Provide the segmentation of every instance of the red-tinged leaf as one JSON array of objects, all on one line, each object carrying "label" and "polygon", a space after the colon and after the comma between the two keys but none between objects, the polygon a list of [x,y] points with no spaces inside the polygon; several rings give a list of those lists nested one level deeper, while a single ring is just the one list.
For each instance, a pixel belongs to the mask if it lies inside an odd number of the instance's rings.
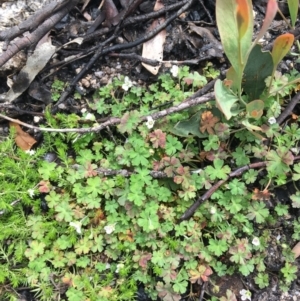
[{"label": "red-tinged leaf", "polygon": [[244,66],[246,62],[248,53],[252,43],[253,25],[252,0],[216,0],[216,15],[217,23],[224,51],[238,76],[238,80],[240,81]]},{"label": "red-tinged leaf", "polygon": [[267,190],[260,191],[258,188],[255,188],[253,192],[252,199],[253,200],[259,200],[261,201],[270,200],[271,195],[269,191]]},{"label": "red-tinged leaf", "polygon": [[145,270],[147,267],[148,261],[152,258],[152,254],[150,253],[146,253],[142,255],[141,256],[141,257],[139,261],[139,266],[143,269]]},{"label": "red-tinged leaf", "polygon": [[275,39],[272,52],[272,56],[274,64],[274,68],[278,65],[285,55],[287,54],[291,47],[294,41],[294,35],[289,33],[288,33],[281,35]]},{"label": "red-tinged leaf", "polygon": [[199,264],[196,270],[189,270],[189,274],[190,278],[189,279],[191,283],[201,283],[201,280],[205,282],[209,281],[209,277],[213,272],[210,266]]},{"label": "red-tinged leaf", "polygon": [[157,148],[162,147],[160,148],[165,148],[166,140],[166,134],[161,131],[161,129],[156,129],[155,131],[149,134],[149,138],[152,143],[153,147],[153,148]]},{"label": "red-tinged leaf", "polygon": [[249,8],[249,4],[247,0],[237,0],[237,5],[236,12],[237,22],[239,34],[239,39],[243,39],[242,38],[245,34],[246,33],[250,23],[250,13],[252,13]]},{"label": "red-tinged leaf", "polygon": [[257,119],[258,119],[262,116],[264,107],[264,102],[262,100],[258,99],[256,100],[254,100],[247,104],[246,108],[247,114],[248,114],[250,118]]},{"label": "red-tinged leaf", "polygon": [[206,130],[209,134],[213,135],[215,133],[213,128],[215,127],[216,123],[220,121],[220,119],[219,118],[214,116],[211,111],[206,111],[201,114],[200,129],[200,130],[203,134]]},{"label": "red-tinged leaf", "polygon": [[277,0],[269,0],[267,6],[265,18],[263,24],[259,33],[256,38],[255,43],[257,43],[264,35],[267,31],[277,12],[278,8]]},{"label": "red-tinged leaf", "polygon": [[44,180],[40,181],[38,185],[39,185],[39,189],[38,187],[40,193],[49,193],[51,188],[51,185],[49,181],[42,181]]}]

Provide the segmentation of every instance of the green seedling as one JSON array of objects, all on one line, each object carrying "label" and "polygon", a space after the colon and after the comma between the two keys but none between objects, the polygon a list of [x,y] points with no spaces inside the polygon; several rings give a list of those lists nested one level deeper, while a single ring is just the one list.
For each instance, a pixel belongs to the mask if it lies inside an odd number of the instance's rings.
[{"label": "green seedling", "polygon": [[[269,0],[267,8],[264,22],[259,33],[253,43],[252,41],[253,31],[253,19],[252,4],[251,0],[217,0],[216,5],[216,13],[217,23],[224,50],[232,66],[228,69],[226,81],[217,80],[215,84],[216,105],[228,121],[232,117],[241,114],[246,117],[241,121],[249,130],[259,130],[259,127],[251,125],[250,119],[259,119],[262,115],[264,104],[260,97],[266,87],[265,80],[268,76],[274,77],[277,66],[290,49],[294,41],[294,36],[288,33],[278,37],[275,41],[272,52],[262,52],[261,47],[258,43],[266,32],[275,16],[278,8],[276,0]],[[271,87],[272,80],[269,86]]]}]

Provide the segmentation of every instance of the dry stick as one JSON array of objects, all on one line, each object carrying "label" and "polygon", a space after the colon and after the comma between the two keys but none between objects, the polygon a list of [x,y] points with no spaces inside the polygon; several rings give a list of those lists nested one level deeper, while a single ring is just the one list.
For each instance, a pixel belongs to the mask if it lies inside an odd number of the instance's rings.
[{"label": "dry stick", "polygon": [[[59,100],[53,108],[53,112],[56,111],[59,104],[66,100],[66,99],[73,90],[77,83],[100,57],[100,56],[116,50],[126,49],[134,47],[149,40],[162,30],[172,22],[176,18],[189,8],[193,1],[194,0],[189,0],[185,5],[168,19],[157,27],[154,30],[133,42],[121,44],[122,45],[116,45],[103,49],[104,45],[102,44],[95,49],[96,51],[91,59],[74,79],[68,87],[65,92],[63,92]],[[114,36],[109,39],[109,42],[116,37]],[[107,41],[104,43],[107,44]]]},{"label": "dry stick", "polygon": [[[124,28],[126,25],[133,24],[140,22],[144,22],[152,18],[158,17],[162,14],[169,11],[176,9],[184,4],[180,2],[166,7],[158,11],[147,14],[140,16],[134,17],[130,17],[124,20],[123,24]],[[147,59],[135,54],[120,54],[117,53],[113,54],[109,54],[110,56],[125,57],[129,59],[138,59],[142,62],[155,66],[159,64],[160,62],[153,60]],[[94,40],[100,36],[113,30],[112,29],[106,28],[102,28],[92,33],[84,35],[79,36],[83,38],[83,43]],[[43,69],[43,71],[50,69],[57,66],[64,66],[70,63],[83,58],[91,54],[91,52],[83,54],[85,55],[79,54],[76,57],[72,56],[71,59],[66,62],[59,62],[55,64],[49,66]],[[207,56],[201,58],[189,60],[181,61],[174,61],[174,64],[182,64],[189,65],[198,64],[199,62],[208,60],[214,58],[211,56]],[[73,38],[77,38],[78,36],[72,36]],[[57,72],[57,70],[54,71]]]},{"label": "dry stick", "polygon": [[175,61],[160,61],[156,60],[148,59],[136,54],[137,53],[109,53],[108,56],[114,57],[131,59],[138,60],[141,62],[143,62],[153,66],[156,66],[160,64],[161,63],[165,63],[177,65],[195,65],[199,64],[199,62],[208,60],[214,58],[213,56],[207,56],[200,58],[181,61],[173,60]]},{"label": "dry stick", "polygon": [[9,41],[20,35],[26,31],[30,31],[36,28],[54,13],[61,9],[66,5],[68,4],[68,0],[64,0],[60,2],[58,2],[54,1],[38,10],[35,14],[31,16],[27,19],[16,26],[0,32],[0,41]]},{"label": "dry stick", "polygon": [[279,124],[283,123],[283,122],[292,112],[295,106],[299,103],[300,97],[300,92],[298,92],[292,99],[285,109],[279,116],[276,120],[277,123]]},{"label": "dry stick", "polygon": [[[1,118],[5,119],[29,128],[34,129],[38,131],[53,132],[62,132],[60,133],[69,132],[84,133],[99,132],[108,126],[116,125],[120,123],[121,119],[114,117],[109,118],[109,120],[97,126],[89,128],[75,128],[61,129],[43,128],[37,127],[9,117],[2,114],[0,114]],[[147,117],[151,116],[155,120],[166,116],[173,113],[178,112],[197,105],[205,103],[210,100],[214,98],[214,93],[210,92],[200,97],[193,98],[183,102],[176,106],[171,107],[155,113],[149,115],[140,117],[140,122],[146,121]]]},{"label": "dry stick", "polygon": [[[229,174],[228,176],[225,180],[221,180],[216,183],[204,194],[199,198],[197,200],[191,207],[186,210],[184,214],[180,217],[179,222],[181,222],[190,218],[195,212],[201,204],[211,197],[211,196],[219,187],[225,183],[231,178],[238,176],[251,169],[255,169],[259,168],[266,167],[267,163],[266,161],[264,162],[259,162],[250,164],[237,169]],[[296,156],[295,158],[294,156],[294,161],[298,161],[300,158],[300,156]]]},{"label": "dry stick", "polygon": [[22,38],[18,40],[13,44],[10,45],[7,49],[0,57],[0,67],[4,65],[8,60],[21,50],[35,44],[53,27],[76,5],[80,0],[71,0],[63,9],[55,13],[52,17],[48,19],[29,35]]},{"label": "dry stick", "polygon": [[149,21],[147,20],[156,18],[160,17],[163,14],[169,11],[174,10],[182,6],[184,4],[181,2],[179,2],[165,7],[157,11],[152,12],[147,14],[142,15],[133,17],[130,17],[125,20],[124,19],[123,25],[125,26],[141,22]]},{"label": "dry stick", "polygon": [[161,61],[149,59],[136,54],[137,53],[111,53],[107,54],[111,57],[113,57],[124,58],[138,60],[138,61],[154,66],[160,65]]},{"label": "dry stick", "polygon": [[207,15],[209,19],[211,24],[214,24],[214,22],[210,13],[204,4],[202,0],[199,0],[200,3],[202,7]]},{"label": "dry stick", "polygon": [[[94,170],[96,171],[98,175],[111,176],[120,175],[124,177],[128,177],[134,174],[136,174],[136,172],[123,169],[118,170],[101,168],[98,168]],[[166,178],[168,177],[166,173],[162,171],[149,171],[149,175],[154,178]],[[83,167],[82,166],[77,164],[73,165],[70,166],[75,169],[76,170],[77,170]]]}]

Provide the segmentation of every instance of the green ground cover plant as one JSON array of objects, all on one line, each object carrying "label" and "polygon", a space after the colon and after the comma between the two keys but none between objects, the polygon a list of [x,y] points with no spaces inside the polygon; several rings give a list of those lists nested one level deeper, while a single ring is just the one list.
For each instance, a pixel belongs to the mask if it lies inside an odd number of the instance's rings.
[{"label": "green ground cover plant", "polygon": [[[272,63],[259,94],[259,99],[247,93],[247,87],[242,85],[246,61],[231,62],[233,66],[229,86],[217,79],[215,86],[216,99],[158,118],[156,114],[180,104],[219,73],[208,65],[201,74],[184,66],[159,76],[156,82],[147,87],[135,84],[127,77],[115,78],[112,83],[100,88],[89,102],[88,110],[80,115],[59,113],[53,116],[48,109],[45,114],[44,127],[60,129],[73,128],[74,132],[44,132],[44,143],[34,151],[24,152],[15,147],[13,132],[0,143],[0,186],[4,188],[0,195],[0,295],[11,301],[17,299],[16,289],[21,286],[31,287],[40,301],[58,300],[81,301],[135,300],[138,287],[142,283],[152,300],[180,300],[182,295],[193,295],[192,284],[212,281],[210,275],[224,276],[239,273],[244,276],[253,275],[257,286],[261,289],[269,286],[269,273],[264,263],[271,232],[278,220],[285,218],[291,209],[300,207],[299,191],[292,195],[292,204],[267,205],[273,189],[299,179],[300,170],[298,142],[300,138],[299,116],[282,128],[276,121],[282,110],[283,100],[297,90],[299,75],[296,69],[282,75],[274,69],[274,55],[268,53]],[[289,225],[293,234],[292,241],[277,241],[277,245],[284,245],[284,266],[280,272],[281,290],[287,290],[296,277],[297,269],[291,247],[300,237],[299,219]],[[249,21],[236,24],[240,39],[249,31],[251,1],[234,1],[238,19]],[[76,128],[96,128],[108,115],[118,119],[118,127],[107,126],[101,132],[79,133]],[[59,158],[51,163],[44,159],[45,152],[54,151]],[[55,82],[53,95],[56,100],[63,86],[61,82]],[[220,300],[234,300],[234,293],[229,291]],[[247,58],[262,52],[254,45]],[[201,200],[198,210],[190,211],[197,199]],[[45,199],[47,208],[41,206],[41,199]],[[210,301],[219,300],[211,295]],[[237,43],[236,52],[242,47]]]},{"label": "green ground cover plant", "polygon": [[[15,148],[12,137],[7,138],[1,144],[1,154],[5,156],[1,163],[1,185],[8,185],[1,197],[1,209],[6,211],[0,218],[1,226],[1,285],[2,293],[10,300],[15,300],[14,288],[22,284],[32,287],[40,300],[54,300],[59,297],[70,301],[83,300],[134,300],[138,284],[142,283],[154,301],[158,295],[162,300],[179,300],[181,295],[189,291],[191,283],[207,281],[211,272],[220,276],[239,272],[245,276],[255,272],[255,280],[260,289],[268,286],[268,273],[263,263],[271,229],[279,218],[288,214],[289,205],[278,205],[274,208],[268,208],[265,201],[270,197],[269,190],[276,186],[285,184],[292,174],[294,179],[298,180],[299,164],[293,165],[295,157],[290,149],[297,148],[300,132],[297,121],[281,130],[277,123],[269,124],[268,119],[274,115],[274,108],[280,110],[278,95],[269,98],[266,112],[258,122],[264,129],[262,135],[271,140],[269,145],[263,144],[260,139],[245,128],[240,128],[235,121],[213,115],[211,107],[206,104],[200,105],[191,112],[185,111],[168,116],[162,120],[138,122],[141,115],[149,115],[166,102],[171,101],[178,102],[206,83],[206,79],[197,73],[190,73],[188,67],[182,67],[175,78],[168,74],[161,76],[158,82],[147,88],[134,86],[125,91],[122,87],[125,79],[117,79],[111,84],[102,88],[95,94],[89,114],[113,114],[122,119],[117,131],[98,134],[93,133],[82,135],[74,133],[45,133],[44,145],[31,155]],[[60,128],[77,127],[83,119],[87,127],[92,126],[98,118],[59,114],[54,117],[47,113],[46,126]],[[226,184],[216,191],[195,213],[192,218],[180,222],[180,218],[193,203],[196,198],[214,185],[218,180],[227,180]],[[201,139],[194,135],[181,136],[175,135],[182,120],[194,113],[197,108],[200,115],[197,128]],[[286,264],[282,271],[282,288],[286,290],[295,277],[296,269],[291,251],[287,246]],[[233,171],[250,163],[253,157],[265,164],[267,173],[262,179],[257,169],[250,169],[239,178],[229,177]],[[56,163],[43,160],[45,150],[57,151],[59,159]],[[45,197],[49,211],[41,211],[40,197]],[[295,219],[294,226],[295,240],[299,235],[299,226]],[[299,207],[297,193],[291,207]],[[187,85],[191,78],[197,78],[197,83]],[[32,212],[24,214],[25,206],[30,206]],[[66,155],[72,146],[73,156]],[[294,77],[296,71],[292,71],[287,77]],[[286,95],[295,87],[289,86]],[[10,204],[15,200],[20,200],[19,204]],[[264,225],[263,232],[256,225]],[[111,94],[116,98],[111,104]]]}]

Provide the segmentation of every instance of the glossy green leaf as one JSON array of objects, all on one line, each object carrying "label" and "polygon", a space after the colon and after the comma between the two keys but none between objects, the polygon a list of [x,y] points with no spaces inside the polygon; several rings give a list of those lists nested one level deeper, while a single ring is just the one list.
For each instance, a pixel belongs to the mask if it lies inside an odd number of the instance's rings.
[{"label": "glossy green leaf", "polygon": [[250,54],[248,60],[247,64],[244,71],[243,82],[243,89],[249,97],[249,100],[258,99],[266,87],[265,79],[272,74],[273,67],[273,63],[272,56],[270,52],[261,52],[262,47],[259,45],[255,45]]},{"label": "glossy green leaf", "polygon": [[[201,109],[201,110],[195,113],[190,119],[186,120],[180,121],[175,125],[173,129],[170,129],[171,132],[176,135],[184,137],[188,137],[189,135],[193,135],[198,137],[200,138],[204,138],[208,136],[207,132],[202,133],[199,129],[200,128],[201,116],[202,113],[208,109]],[[216,108],[214,108],[209,111],[212,111],[213,115],[219,117],[220,120],[222,116],[222,115],[220,111]]]},{"label": "glossy green leaf", "polygon": [[225,87],[221,80],[218,79],[215,84],[214,88],[217,106],[220,111],[224,114],[227,120],[228,120],[233,116],[237,115],[239,112],[236,107],[234,109],[235,103],[239,100],[237,96],[232,93],[229,89]]}]

